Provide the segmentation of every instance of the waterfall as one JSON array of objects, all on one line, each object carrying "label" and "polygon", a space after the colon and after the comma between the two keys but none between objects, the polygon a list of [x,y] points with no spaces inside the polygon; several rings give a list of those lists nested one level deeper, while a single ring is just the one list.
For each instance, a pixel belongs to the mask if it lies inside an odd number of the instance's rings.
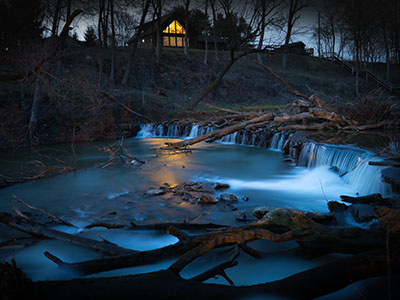
[{"label": "waterfall", "polygon": [[146,138],[154,137],[155,136],[154,125],[155,124],[142,124],[141,123],[139,132],[137,133],[137,137]]},{"label": "waterfall", "polygon": [[[287,132],[279,132],[274,134],[272,138],[268,132],[264,131],[253,133],[246,130],[242,130],[220,138],[218,142],[230,144],[239,144],[260,147],[269,147],[274,150],[281,151],[285,149],[292,158],[296,159],[299,166],[303,166],[309,168],[313,168],[324,165],[328,166],[342,178],[344,182],[352,186],[353,189],[361,195],[376,193],[380,193],[385,196],[392,194],[391,185],[382,181],[381,171],[385,167],[371,166],[367,163],[372,160],[378,161],[382,159],[373,156],[373,153],[362,149],[348,146],[341,146],[308,142],[301,143],[301,149],[296,147],[290,146],[288,150],[286,146],[292,143],[292,136]],[[194,138],[208,133],[217,129],[215,126],[201,126],[197,124],[189,124],[183,127],[177,124],[162,125],[146,124],[141,124],[137,137],[145,138],[156,137],[180,137]],[[297,160],[298,150],[300,153]]]},{"label": "waterfall", "polygon": [[365,195],[373,193],[380,193],[383,195],[388,195],[392,193],[390,184],[383,182],[381,174],[383,167],[376,166],[372,166],[368,164],[370,160],[379,161],[382,159],[373,156],[373,154],[367,151],[358,148],[343,146],[337,146],[325,144],[319,144],[311,142],[303,145],[298,161],[298,165],[312,168],[323,165],[331,166],[332,170],[340,175],[345,182],[349,184],[361,195]]},{"label": "waterfall", "polygon": [[196,124],[194,125],[193,125],[190,132],[188,136],[189,138],[193,138],[199,136],[198,134],[199,130],[199,126],[200,125]]},{"label": "waterfall", "polygon": [[270,149],[275,150],[282,151],[285,140],[286,135],[285,132],[277,132],[279,133],[275,133],[272,139],[271,138]]},{"label": "waterfall", "polygon": [[224,143],[231,144],[235,144],[236,142],[236,138],[238,133],[236,132],[233,133],[228,135],[227,135],[218,140],[219,142]]}]

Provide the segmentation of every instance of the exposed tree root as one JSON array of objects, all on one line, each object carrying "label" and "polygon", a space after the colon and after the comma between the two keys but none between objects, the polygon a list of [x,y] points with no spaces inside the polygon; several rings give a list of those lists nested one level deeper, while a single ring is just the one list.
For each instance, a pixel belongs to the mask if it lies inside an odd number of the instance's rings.
[{"label": "exposed tree root", "polygon": [[[132,276],[34,283],[35,295],[44,299],[50,299],[56,295],[58,299],[74,298],[83,299],[88,296],[100,299],[107,299],[111,294],[115,298],[129,297],[174,298],[188,298],[199,299],[208,294],[214,297],[242,298],[257,295],[278,295],[284,297],[308,299],[331,293],[359,280],[386,274],[387,270],[387,233],[383,230],[375,231],[353,227],[349,228],[332,228],[315,223],[301,212],[285,209],[274,209],[258,222],[240,227],[224,229],[196,235],[190,235],[173,227],[168,227],[168,232],[180,239],[176,244],[153,250],[140,252],[124,249],[106,242],[99,242],[61,233],[18,217],[13,217],[5,213],[0,213],[0,221],[19,230],[44,237],[64,240],[92,249],[103,249],[99,252],[114,256],[78,263],[66,263],[54,255],[46,251],[45,256],[61,267],[78,272],[83,275],[121,268],[141,265],[181,255],[167,270]],[[221,274],[232,286],[233,282],[224,271],[237,265],[236,258],[246,242],[263,239],[275,242],[296,240],[304,251],[316,254],[329,253],[361,253],[354,256],[347,257],[270,283],[244,287],[233,287],[200,283],[214,276]],[[235,245],[235,254],[228,260],[188,280],[182,278],[179,273],[194,260],[213,249]],[[398,233],[391,230],[390,237],[390,266],[391,274],[397,274],[400,270],[400,238]],[[244,251],[247,253],[256,253],[249,248]],[[285,215],[284,219],[276,217],[280,215]]]}]

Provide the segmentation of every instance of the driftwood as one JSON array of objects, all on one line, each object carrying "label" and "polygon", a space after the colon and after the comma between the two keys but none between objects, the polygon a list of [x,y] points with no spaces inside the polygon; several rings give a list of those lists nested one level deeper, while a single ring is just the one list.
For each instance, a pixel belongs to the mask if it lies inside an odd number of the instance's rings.
[{"label": "driftwood", "polygon": [[386,166],[399,167],[400,169],[400,162],[392,161],[371,161],[367,164],[374,166]]},{"label": "driftwood", "polygon": [[[37,282],[33,284],[35,296],[41,299],[126,299],[134,297],[157,299],[216,299],[220,298],[241,299],[256,297],[277,297],[296,299],[313,299],[342,289],[360,280],[374,277],[387,275],[387,259],[385,251],[376,251],[340,259],[306,271],[301,272],[283,279],[268,283],[241,287],[210,284],[205,284],[195,280],[185,280],[170,270],[164,270],[140,275],[93,279],[80,279],[67,281],[45,282]],[[391,250],[392,256],[390,263],[391,275],[400,273],[399,249]],[[386,294],[383,289],[381,293],[383,299]]]},{"label": "driftwood", "polygon": [[364,196],[356,197],[354,197],[343,195],[340,196],[341,200],[344,202],[355,204],[369,204],[373,203],[384,204],[385,202],[385,200],[383,199],[381,194],[377,193],[378,194],[372,194]]},{"label": "driftwood", "polygon": [[114,143],[108,146],[100,147],[97,149],[101,152],[103,152],[109,154],[109,158],[107,162],[101,167],[104,168],[111,165],[112,164],[118,159],[123,162],[132,165],[134,165],[138,163],[140,164],[144,164],[146,162],[135,157],[128,151],[124,145],[124,139],[122,138],[121,140]]},{"label": "driftwood", "polygon": [[70,243],[87,248],[100,253],[111,256],[116,255],[124,255],[132,253],[136,253],[136,251],[127,249],[104,242],[94,240],[58,231],[58,230],[51,229],[45,226],[23,218],[13,216],[7,213],[0,213],[0,222],[5,224],[15,229],[31,234],[35,236],[39,236],[44,238],[53,239],[70,242]]},{"label": "driftwood", "polygon": [[[231,228],[195,235],[190,235],[173,227],[168,227],[168,232],[180,239],[176,244],[153,250],[140,252],[134,251],[123,254],[113,252],[115,256],[89,261],[70,264],[47,252],[46,256],[61,267],[78,272],[83,275],[121,268],[141,265],[181,255],[168,269],[140,275],[92,279],[79,279],[67,281],[45,282],[32,283],[36,297],[43,299],[53,299],[56,294],[58,299],[74,298],[79,299],[94,297],[99,299],[130,297],[142,297],[163,299],[168,298],[188,298],[199,299],[205,297],[228,297],[233,299],[253,296],[278,294],[283,297],[308,299],[324,295],[343,288],[356,281],[372,277],[386,275],[388,270],[388,254],[390,251],[390,273],[397,274],[400,270],[400,238],[397,232],[390,232],[390,243],[388,244],[388,233],[383,230],[374,231],[355,227],[347,228],[332,228],[315,223],[300,211],[286,210],[291,220],[271,221],[263,219],[255,223],[235,228]],[[276,242],[296,240],[304,251],[311,253],[361,253],[354,256],[344,258],[288,277],[274,282],[244,287],[233,287],[201,283],[205,280],[218,274],[223,276],[230,284],[234,284],[225,273],[225,269],[235,266],[240,246],[258,239],[264,239]],[[235,252],[230,259],[188,280],[184,279],[178,274],[195,259],[213,249],[227,246],[236,246]],[[57,239],[60,233],[54,230],[51,235],[42,233],[50,230],[43,226],[1,212],[0,221],[16,229]],[[117,246],[104,243],[115,250]],[[74,242],[69,235],[66,240]],[[41,230],[26,230],[33,227]],[[93,243],[87,238],[84,243]]]},{"label": "driftwood", "polygon": [[268,113],[261,116],[236,124],[232,126],[221,129],[216,130],[207,134],[194,138],[174,143],[166,143],[167,148],[179,148],[192,145],[206,140],[209,142],[212,142],[221,138],[225,136],[240,130],[246,128],[246,126],[272,120],[273,118],[273,113]]},{"label": "driftwood", "polygon": [[67,226],[76,227],[76,226],[67,221],[64,220],[52,214],[44,209],[35,207],[18,198],[16,195],[13,195],[15,201],[24,205],[30,209],[38,211],[44,214],[62,224]]}]

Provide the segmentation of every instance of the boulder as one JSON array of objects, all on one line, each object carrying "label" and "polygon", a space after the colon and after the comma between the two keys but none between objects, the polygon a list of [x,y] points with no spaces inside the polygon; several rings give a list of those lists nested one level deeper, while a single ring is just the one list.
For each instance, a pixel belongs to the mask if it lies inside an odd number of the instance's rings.
[{"label": "boulder", "polygon": [[260,222],[285,227],[290,230],[292,230],[303,227],[307,227],[309,224],[309,219],[302,212],[285,208],[275,208],[266,213]]},{"label": "boulder", "polygon": [[224,190],[229,188],[230,186],[228,184],[220,183],[217,182],[215,185],[214,189],[217,190]]},{"label": "boulder", "polygon": [[219,202],[219,200],[215,197],[211,195],[205,194],[204,194],[200,196],[200,203],[203,204],[214,204]]},{"label": "boulder", "polygon": [[255,208],[252,213],[257,219],[259,219],[263,218],[265,214],[275,208],[264,206],[260,206]]},{"label": "boulder", "polygon": [[329,211],[334,212],[338,212],[347,210],[350,207],[345,204],[337,201],[329,201],[327,205],[328,205],[328,207]]},{"label": "boulder", "polygon": [[237,202],[238,200],[238,199],[235,195],[231,194],[221,194],[219,198],[220,201],[233,202]]}]

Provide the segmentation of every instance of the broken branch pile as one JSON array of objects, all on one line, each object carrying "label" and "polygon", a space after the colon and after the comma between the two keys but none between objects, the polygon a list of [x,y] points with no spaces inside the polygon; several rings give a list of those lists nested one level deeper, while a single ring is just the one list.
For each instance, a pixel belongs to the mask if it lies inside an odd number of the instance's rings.
[{"label": "broken branch pile", "polygon": [[[131,276],[104,278],[78,279],[65,281],[21,283],[21,289],[43,299],[50,299],[57,295],[57,299],[84,299],[89,295],[101,299],[106,299],[112,294],[115,298],[141,296],[161,299],[170,298],[186,298],[201,299],[206,294],[225,296],[234,299],[259,295],[277,294],[282,297],[301,298],[313,298],[331,293],[355,282],[367,278],[386,275],[388,270],[387,251],[390,251],[390,269],[392,276],[400,272],[400,241],[398,233],[391,227],[390,231],[361,229],[356,227],[344,228],[330,227],[316,223],[301,212],[293,210],[280,208],[270,211],[260,221],[243,226],[196,234],[189,234],[172,226],[168,227],[168,233],[177,237],[179,241],[175,244],[148,251],[137,251],[125,249],[108,242],[101,242],[57,231],[35,222],[0,212],[0,222],[19,230],[44,238],[59,239],[94,250],[108,256],[103,258],[75,263],[67,263],[47,251],[44,255],[63,269],[76,271],[84,275],[122,268],[143,265],[170,258],[180,256],[165,270]],[[313,253],[349,253],[353,255],[290,276],[276,281],[252,286],[236,287],[224,270],[235,267],[238,263],[236,259],[243,252],[256,257],[257,252],[246,243],[261,239],[268,240],[274,242],[297,241],[302,250]],[[234,251],[229,259],[190,279],[181,278],[180,272],[193,261],[213,249],[233,246]],[[202,282],[219,274],[226,279],[231,286],[207,284]],[[8,272],[10,266],[4,263],[0,268],[0,272]],[[284,218],[275,218],[283,214]],[[387,243],[390,232],[390,244]]]},{"label": "broken branch pile", "polygon": [[288,91],[297,97],[302,98],[297,100],[282,113],[261,113],[252,114],[234,111],[213,106],[209,107],[225,112],[234,117],[230,122],[222,122],[218,129],[197,137],[183,141],[171,143],[166,143],[166,147],[161,147],[161,151],[178,152],[179,150],[188,151],[187,147],[203,141],[212,142],[241,130],[247,130],[255,128],[262,128],[268,130],[282,131],[297,130],[329,130],[342,131],[344,130],[361,131],[377,129],[390,126],[389,120],[383,120],[373,123],[367,123],[358,121],[336,112],[321,99],[315,95],[307,96],[297,90],[293,89],[286,81],[263,64],[255,62],[274,77],[284,84]]}]

